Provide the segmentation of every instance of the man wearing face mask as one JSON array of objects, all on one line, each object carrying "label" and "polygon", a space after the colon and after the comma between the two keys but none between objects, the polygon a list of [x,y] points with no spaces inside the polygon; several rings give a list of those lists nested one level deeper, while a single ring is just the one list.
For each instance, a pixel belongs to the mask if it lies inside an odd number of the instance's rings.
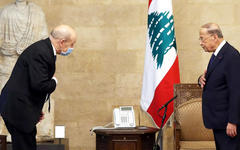
[{"label": "man wearing face mask", "polygon": [[41,40],[29,46],[19,57],[15,65],[11,75],[8,81],[4,87],[1,93],[0,100],[0,112],[3,118],[5,123],[8,130],[11,135],[12,141],[12,150],[36,150],[36,125],[42,118],[43,120],[42,108],[44,104],[49,98],[51,93],[55,90],[57,84],[57,80],[54,76],[55,70],[56,53],[65,56],[69,55],[72,51],[77,38],[76,33],[70,26],[65,25],[61,25],[54,28],[48,38],[44,40]]},{"label": "man wearing face mask", "polygon": [[[20,54],[30,45],[40,40],[44,39],[48,37],[48,30],[45,15],[43,11],[40,7],[30,0],[8,0],[12,2],[3,7],[0,11],[0,87],[1,91],[3,87],[6,83],[10,76],[13,68]],[[47,115],[46,120],[39,125],[38,128],[42,128],[38,132],[37,137],[40,139],[44,139],[43,136],[52,136],[53,133],[51,132],[53,128],[53,117],[54,113],[52,112]],[[7,132],[7,130],[0,116],[0,134],[7,134],[9,139],[10,135]],[[43,110],[46,114],[46,105]]]}]

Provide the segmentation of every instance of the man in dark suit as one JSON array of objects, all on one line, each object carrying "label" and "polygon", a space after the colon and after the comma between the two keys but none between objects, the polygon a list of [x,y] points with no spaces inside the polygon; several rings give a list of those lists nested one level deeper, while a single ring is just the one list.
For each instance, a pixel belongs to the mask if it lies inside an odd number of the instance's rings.
[{"label": "man in dark suit", "polygon": [[200,38],[199,38],[201,47],[207,52],[212,52],[213,54],[210,60],[206,71],[201,75],[199,79],[199,83],[203,89],[202,102],[203,119],[205,127],[213,130],[215,140],[216,148],[218,150],[240,150],[240,84],[240,55],[238,51],[227,42],[223,38],[222,32],[220,28],[217,24],[213,23],[209,23],[204,25],[200,29]]},{"label": "man in dark suit", "polygon": [[10,134],[11,134],[13,150],[36,150],[36,124],[43,118],[42,109],[45,101],[49,100],[50,95],[55,89],[57,84],[57,80],[54,76],[55,70],[55,66],[56,54],[67,56],[73,49],[74,45],[76,41],[76,34],[74,30],[70,27],[66,25],[60,25],[53,29],[50,35],[47,39],[39,41],[29,46],[19,57],[14,67],[11,75],[8,81],[2,90],[0,100],[0,112],[3,118],[7,128]]}]

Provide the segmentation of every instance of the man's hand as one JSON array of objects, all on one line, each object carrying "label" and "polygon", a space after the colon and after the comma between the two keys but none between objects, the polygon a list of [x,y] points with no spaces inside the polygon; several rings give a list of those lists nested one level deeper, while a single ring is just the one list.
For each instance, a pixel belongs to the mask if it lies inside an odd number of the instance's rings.
[{"label": "man's hand", "polygon": [[227,135],[233,138],[234,137],[237,135],[237,125],[235,124],[229,123],[227,124],[226,133]]},{"label": "man's hand", "polygon": [[39,122],[43,120],[44,118],[44,112],[41,112],[39,120]]},{"label": "man's hand", "polygon": [[205,69],[204,74],[201,75],[199,79],[199,83],[201,86],[202,89],[205,85],[206,80],[205,76],[207,71]]}]

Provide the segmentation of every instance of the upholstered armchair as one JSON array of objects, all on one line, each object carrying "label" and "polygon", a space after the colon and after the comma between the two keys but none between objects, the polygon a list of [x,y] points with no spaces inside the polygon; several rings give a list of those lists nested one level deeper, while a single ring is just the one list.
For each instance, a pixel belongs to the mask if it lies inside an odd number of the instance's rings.
[{"label": "upholstered armchair", "polygon": [[212,130],[206,129],[203,124],[202,115],[202,89],[196,84],[178,84],[174,85],[174,94],[178,96],[174,102],[174,124],[175,144],[176,150],[215,150],[215,145]]}]

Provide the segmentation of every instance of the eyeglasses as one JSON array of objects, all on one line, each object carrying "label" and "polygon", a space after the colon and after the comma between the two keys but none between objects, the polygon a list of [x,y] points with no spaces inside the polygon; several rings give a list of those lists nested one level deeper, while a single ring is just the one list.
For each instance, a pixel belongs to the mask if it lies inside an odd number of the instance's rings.
[{"label": "eyeglasses", "polygon": [[212,36],[212,35],[209,36],[205,38],[201,38],[200,36],[199,40],[200,42],[204,42]]}]

